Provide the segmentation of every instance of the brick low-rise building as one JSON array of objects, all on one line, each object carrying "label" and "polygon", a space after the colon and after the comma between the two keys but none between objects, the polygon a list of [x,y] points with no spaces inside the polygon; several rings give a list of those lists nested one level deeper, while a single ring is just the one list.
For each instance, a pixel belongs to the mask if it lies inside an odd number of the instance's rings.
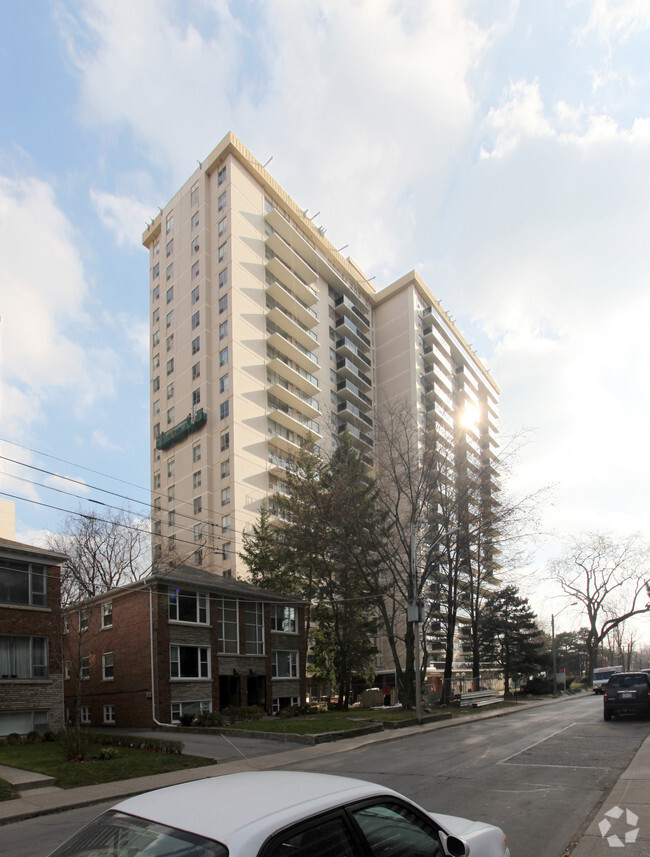
[{"label": "brick low-rise building", "polygon": [[260,705],[269,713],[305,700],[306,641],[303,604],[290,598],[189,566],[159,572],[76,605],[68,610],[64,640],[65,664],[65,701],[68,718],[84,725],[108,725],[146,727],[179,722],[182,715],[221,710],[230,706]]},{"label": "brick low-rise building", "polygon": [[63,685],[61,663],[61,566],[67,557],[58,553],[0,537],[0,737],[13,733],[26,734],[33,730],[43,732],[62,728],[64,724],[63,705]]}]

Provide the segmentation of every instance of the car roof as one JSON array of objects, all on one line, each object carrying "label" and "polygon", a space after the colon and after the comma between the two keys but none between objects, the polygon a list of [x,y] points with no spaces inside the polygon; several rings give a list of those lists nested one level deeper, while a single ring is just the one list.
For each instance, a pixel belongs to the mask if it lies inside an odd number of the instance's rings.
[{"label": "car roof", "polygon": [[270,835],[289,825],[343,804],[376,796],[393,796],[406,800],[392,790],[379,785],[341,776],[285,771],[256,771],[208,778],[146,793],[123,801],[112,809],[218,840],[236,853],[244,853],[259,848]]}]

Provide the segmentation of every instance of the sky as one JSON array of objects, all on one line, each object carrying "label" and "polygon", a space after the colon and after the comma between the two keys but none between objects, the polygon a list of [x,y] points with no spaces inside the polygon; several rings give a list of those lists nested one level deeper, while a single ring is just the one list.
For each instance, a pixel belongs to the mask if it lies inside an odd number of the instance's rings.
[{"label": "sky", "polygon": [[563,537],[587,531],[650,535],[650,460],[645,443],[650,412],[650,205],[650,4],[645,0],[428,0],[154,0],[0,0],[0,493],[15,502],[17,539],[36,543],[45,530],[59,531],[66,513],[92,500],[145,508],[149,494],[148,256],[140,241],[146,224],[230,129],[243,141],[300,206],[320,213],[314,221],[365,270],[378,290],[415,267],[479,354],[500,386],[501,428],[505,437],[525,431],[527,440],[508,488],[523,494],[549,486],[538,529],[538,563],[553,555]]}]

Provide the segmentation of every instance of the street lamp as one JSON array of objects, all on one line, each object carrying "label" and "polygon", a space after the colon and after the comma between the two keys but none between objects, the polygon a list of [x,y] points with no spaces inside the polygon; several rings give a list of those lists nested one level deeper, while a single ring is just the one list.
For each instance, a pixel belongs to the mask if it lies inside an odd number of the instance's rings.
[{"label": "street lamp", "polygon": [[[557,614],[551,614],[552,649],[553,686],[553,695],[555,698],[558,694],[557,681],[556,645],[555,636],[555,616],[561,614],[561,612],[571,606],[575,606],[578,602],[575,601],[565,605]],[[566,688],[566,675],[565,677],[565,690]]]},{"label": "street lamp", "polygon": [[[416,713],[417,725],[421,724],[422,713],[420,671],[420,636],[419,627],[424,613],[422,600],[417,597],[418,590],[417,583],[416,529],[416,525],[421,522],[414,520],[411,524],[411,576],[412,596],[407,605],[407,622],[413,623],[414,649],[414,670]],[[459,528],[440,533],[431,548],[435,548],[443,538],[459,533]]]}]

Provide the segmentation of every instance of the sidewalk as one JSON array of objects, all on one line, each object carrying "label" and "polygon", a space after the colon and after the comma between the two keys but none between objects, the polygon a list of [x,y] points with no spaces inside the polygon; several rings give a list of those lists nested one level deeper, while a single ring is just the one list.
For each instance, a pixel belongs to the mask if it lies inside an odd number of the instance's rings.
[{"label": "sidewalk", "polygon": [[[18,799],[0,802],[0,825],[28,818],[108,801],[115,802],[122,798],[143,792],[189,781],[243,771],[272,769],[315,758],[347,752],[363,746],[391,741],[404,737],[464,725],[468,721],[454,719],[446,721],[350,738],[335,742],[311,746],[198,768],[67,790],[56,788],[49,777],[0,765],[0,777],[15,785],[20,794]],[[644,742],[630,764],[604,801],[595,819],[577,839],[569,854],[573,857],[612,857],[612,849],[623,848],[624,857],[650,857],[650,735]],[[513,708],[506,711],[479,713],[474,721],[516,714],[521,709]],[[526,707],[562,703],[566,698],[528,703]]]}]

